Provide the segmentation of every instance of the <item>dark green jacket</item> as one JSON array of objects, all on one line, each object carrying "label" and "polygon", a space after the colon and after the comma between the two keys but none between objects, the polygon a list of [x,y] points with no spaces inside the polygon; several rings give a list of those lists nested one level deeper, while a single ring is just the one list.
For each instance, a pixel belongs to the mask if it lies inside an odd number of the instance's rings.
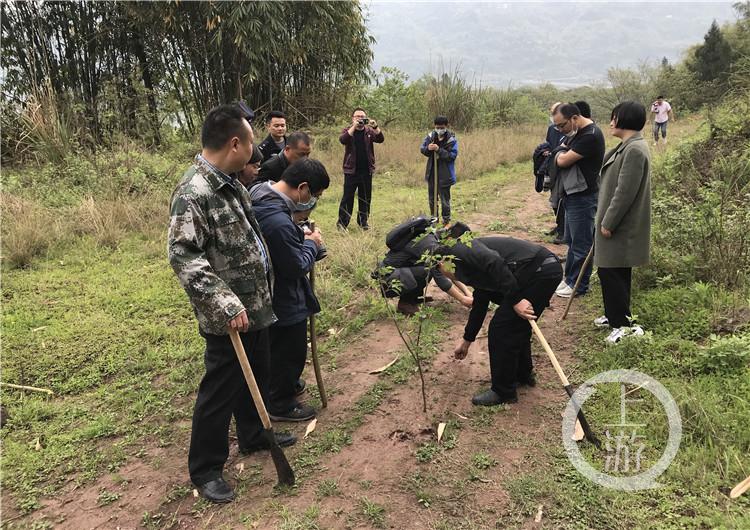
[{"label": "dark green jacket", "polygon": [[198,155],[194,164],[187,170],[172,196],[170,225],[168,235],[168,253],[170,262],[190,300],[202,331],[210,334],[225,335],[230,320],[246,309],[251,331],[266,328],[277,320],[272,310],[271,289],[273,280],[270,256],[267,260],[268,272],[264,263],[264,257],[269,255],[253,212],[248,191],[240,184],[232,185]]},{"label": "dark green jacket", "polygon": [[[605,155],[602,168],[595,227],[595,241],[594,264],[598,267],[632,267],[647,264],[649,260],[651,215],[650,164],[650,153],[646,142],[639,133],[620,144]],[[605,238],[600,232],[602,226],[612,232],[612,238]]]}]

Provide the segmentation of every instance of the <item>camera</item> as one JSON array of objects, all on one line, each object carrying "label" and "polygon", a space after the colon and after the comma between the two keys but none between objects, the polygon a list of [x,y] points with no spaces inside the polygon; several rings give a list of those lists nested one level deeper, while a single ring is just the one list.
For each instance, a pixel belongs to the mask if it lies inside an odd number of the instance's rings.
[{"label": "camera", "polygon": [[364,119],[359,119],[358,122],[361,125],[366,125],[369,123],[369,119],[367,118],[362,118]]}]

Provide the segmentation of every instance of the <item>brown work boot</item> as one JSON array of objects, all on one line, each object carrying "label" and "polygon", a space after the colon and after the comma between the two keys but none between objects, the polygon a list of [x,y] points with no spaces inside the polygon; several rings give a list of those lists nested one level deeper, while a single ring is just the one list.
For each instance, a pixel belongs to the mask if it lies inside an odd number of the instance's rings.
[{"label": "brown work boot", "polygon": [[410,303],[399,300],[397,307],[397,311],[402,314],[409,316],[416,314],[419,310],[419,306],[415,304]]}]

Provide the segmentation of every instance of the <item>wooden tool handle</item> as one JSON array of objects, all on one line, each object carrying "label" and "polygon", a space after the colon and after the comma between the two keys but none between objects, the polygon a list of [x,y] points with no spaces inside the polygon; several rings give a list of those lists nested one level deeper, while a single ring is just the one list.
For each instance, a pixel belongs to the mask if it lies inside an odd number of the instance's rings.
[{"label": "wooden tool handle", "polygon": [[535,334],[545,350],[557,374],[564,386],[569,386],[569,382],[560,365],[554,353],[542,333],[535,320],[529,320],[530,324]]},{"label": "wooden tool handle", "polygon": [[731,499],[737,498],[749,489],[750,489],[750,476],[749,476],[738,484],[731,490],[730,495]]},{"label": "wooden tool handle", "polygon": [[589,251],[579,272],[577,279],[570,297],[567,302],[566,307],[562,316],[560,320],[564,320],[566,318],[572,303],[582,279],[584,272],[587,268],[590,261],[593,255],[594,249],[593,243]]},{"label": "wooden tool handle", "polygon": [[230,328],[229,334],[244,375],[260,418],[265,429],[270,430],[272,427],[269,415],[264,404],[262,396],[251,368],[240,337],[236,330]]}]

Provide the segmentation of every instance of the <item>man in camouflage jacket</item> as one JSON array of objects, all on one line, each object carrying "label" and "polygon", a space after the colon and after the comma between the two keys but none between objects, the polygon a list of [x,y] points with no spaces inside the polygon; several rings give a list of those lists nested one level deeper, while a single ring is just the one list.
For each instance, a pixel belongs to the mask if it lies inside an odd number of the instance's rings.
[{"label": "man in camouflage jacket", "polygon": [[[205,498],[214,502],[230,502],[235,494],[221,475],[229,452],[228,432],[231,416],[235,416],[240,452],[247,453],[264,448],[261,435],[263,429],[228,334],[229,327],[239,332],[257,381],[265,395],[269,366],[268,326],[276,321],[271,302],[272,269],[268,252],[253,213],[249,193],[232,175],[241,170],[252,155],[253,141],[252,128],[237,105],[222,105],[209,112],[202,128],[202,151],[184,175],[172,197],[168,244],[169,260],[189,298],[198,321],[200,334],[206,339],[205,364],[206,372],[200,384],[193,417],[190,451],[188,461],[191,480]],[[290,436],[278,434],[281,445],[289,445],[297,440]]]}]

